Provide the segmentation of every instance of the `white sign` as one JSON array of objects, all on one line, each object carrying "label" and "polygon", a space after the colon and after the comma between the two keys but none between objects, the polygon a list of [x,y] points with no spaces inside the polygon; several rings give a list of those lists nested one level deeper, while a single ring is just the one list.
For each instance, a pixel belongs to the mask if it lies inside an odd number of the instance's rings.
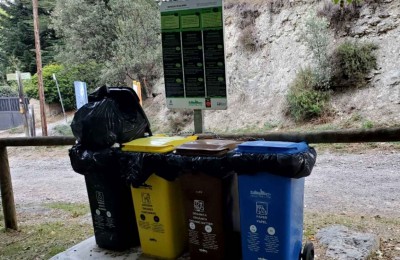
[{"label": "white sign", "polygon": [[[7,74],[7,81],[16,81],[17,79],[16,73],[11,73],[13,74]],[[21,77],[22,80],[26,80],[31,79],[31,74],[29,73],[20,73]]]}]

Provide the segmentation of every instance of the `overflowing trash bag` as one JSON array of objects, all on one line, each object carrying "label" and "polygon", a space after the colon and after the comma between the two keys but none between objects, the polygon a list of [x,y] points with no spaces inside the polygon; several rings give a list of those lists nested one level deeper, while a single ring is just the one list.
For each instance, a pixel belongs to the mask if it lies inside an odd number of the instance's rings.
[{"label": "overflowing trash bag", "polygon": [[268,173],[285,177],[298,179],[300,178],[309,176],[311,173],[316,161],[317,154],[314,148],[310,147],[301,152],[297,153],[244,153],[235,151],[228,154],[228,161],[235,171],[239,174],[248,174],[262,172],[268,172]]},{"label": "overflowing trash bag", "polygon": [[183,166],[179,165],[169,164],[167,158],[167,154],[138,153],[140,152],[119,152],[118,155],[118,162],[121,168],[120,167],[121,174],[128,184],[133,187],[137,188],[145,185],[145,183],[150,176],[154,174],[168,181],[172,181],[176,180],[179,176]]},{"label": "overflowing trash bag", "polygon": [[228,172],[234,170],[229,164],[226,156],[190,156],[175,154],[170,154],[165,157],[167,167],[170,169],[178,169],[180,174],[181,174],[183,170],[205,172],[212,176],[217,177],[223,177]]},{"label": "overflowing trash bag", "polygon": [[89,103],[80,108],[76,113],[71,125],[72,131],[78,142],[87,148],[93,150],[108,148],[114,144],[128,142],[135,139],[151,135],[150,124],[142,108],[139,103],[139,99],[135,92],[131,88],[115,87],[104,87],[98,89],[93,93],[89,95]]},{"label": "overflowing trash bag", "polygon": [[119,165],[115,163],[118,161],[117,156],[117,150],[114,148],[108,148],[94,151],[88,150],[80,144],[76,144],[69,151],[69,155],[72,167],[74,171],[80,174],[85,175],[102,173],[115,174],[116,171],[119,171]]}]

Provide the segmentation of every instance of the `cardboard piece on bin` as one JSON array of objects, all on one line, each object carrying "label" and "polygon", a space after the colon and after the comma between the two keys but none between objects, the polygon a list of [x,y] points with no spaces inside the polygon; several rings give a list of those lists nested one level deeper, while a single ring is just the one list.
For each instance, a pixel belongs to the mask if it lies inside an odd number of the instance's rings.
[{"label": "cardboard piece on bin", "polygon": [[190,156],[221,156],[225,154],[229,151],[235,149],[240,142],[229,140],[224,140],[206,139],[204,140],[199,140],[191,142],[186,143],[176,148],[176,154]]},{"label": "cardboard piece on bin", "polygon": [[171,152],[178,146],[191,141],[197,140],[197,136],[180,137],[180,136],[169,137],[163,136],[152,136],[150,137],[137,139],[122,145],[122,151],[131,152],[136,152],[159,153],[166,153]]}]

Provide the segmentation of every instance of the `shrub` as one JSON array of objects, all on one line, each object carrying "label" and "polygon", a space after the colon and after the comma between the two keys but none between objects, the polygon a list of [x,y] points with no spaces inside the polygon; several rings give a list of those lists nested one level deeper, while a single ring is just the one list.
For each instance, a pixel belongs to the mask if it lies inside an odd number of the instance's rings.
[{"label": "shrub", "polygon": [[360,12],[363,5],[369,5],[374,11],[379,6],[382,0],[362,0],[352,1],[343,5],[342,8],[339,4],[335,4],[330,0],[325,0],[322,6],[318,11],[318,16],[327,18],[329,22],[331,28],[337,33],[343,32],[348,33],[351,28],[352,22],[360,18]]},{"label": "shrub", "polygon": [[325,111],[328,99],[328,93],[324,92],[312,90],[305,90],[301,92],[290,92],[287,98],[289,106],[289,112],[291,116],[294,120],[298,122],[303,121],[307,121],[318,117],[322,115]]},{"label": "shrub", "polygon": [[268,11],[273,14],[279,14],[284,7],[286,6],[290,6],[291,2],[290,0],[267,0]]},{"label": "shrub", "polygon": [[255,9],[247,7],[245,8],[240,13],[241,18],[240,20],[239,27],[240,29],[244,29],[249,26],[254,26],[255,24],[256,19],[260,16],[260,12],[257,10],[253,10]]},{"label": "shrub", "polygon": [[239,40],[243,48],[247,51],[252,52],[256,52],[259,48],[260,50],[260,42],[255,30],[254,26],[249,26],[244,29],[243,29],[239,38]]},{"label": "shrub", "polygon": [[18,96],[18,91],[14,88],[12,86],[6,85],[4,86],[0,86],[0,97],[14,97]]},{"label": "shrub", "polygon": [[332,84],[333,88],[347,87],[345,88],[354,87],[361,87],[366,85],[366,77],[372,69],[376,68],[377,64],[377,58],[374,52],[378,47],[374,44],[370,43],[362,43],[346,41],[338,46],[334,52],[331,58],[334,70]]},{"label": "shrub", "polygon": [[294,120],[298,122],[311,120],[320,116],[326,111],[327,103],[329,100],[329,93],[325,91],[315,90],[316,81],[314,72],[309,68],[301,70],[297,75],[293,83],[290,87],[288,95],[287,94],[288,113]]},{"label": "shrub", "polygon": [[[63,66],[54,64],[51,64],[43,67],[43,73],[42,71],[43,79],[45,99],[48,104],[56,103],[60,103],[59,97],[56,85],[52,77],[53,73],[56,74],[60,89],[64,105],[65,110],[71,110],[75,108],[75,98],[74,93],[73,80],[67,76],[62,74]],[[39,99],[38,86],[38,76],[36,73],[32,78],[31,84],[28,84],[25,90],[29,97]]]},{"label": "shrub", "polygon": [[239,37],[239,41],[242,46],[246,51],[253,52],[257,51],[260,47],[260,42],[255,25],[256,19],[259,17],[260,13],[258,10],[254,10],[249,8],[246,8],[240,12],[241,18],[239,25],[239,28],[242,29]]},{"label": "shrub", "polygon": [[295,79],[290,88],[295,91],[308,90],[314,90],[317,84],[317,81],[315,77],[315,73],[313,71],[310,67],[306,67],[308,68],[302,69],[297,73],[297,74]]},{"label": "shrub", "polygon": [[313,58],[316,64],[314,68],[315,88],[323,90],[327,90],[330,88],[331,72],[331,66],[329,58],[329,53],[328,48],[330,40],[329,37],[328,24],[326,19],[315,17],[314,15],[310,15],[307,19],[305,25],[305,29],[302,36],[308,47],[313,56]]},{"label": "shrub", "polygon": [[[76,108],[75,95],[73,82],[77,80],[88,82],[89,87],[95,87],[97,83],[95,79],[98,74],[96,71],[96,64],[88,63],[90,64],[71,67],[67,68],[61,65],[55,64],[51,64],[43,67],[43,79],[45,99],[47,103],[60,103],[59,97],[56,85],[52,77],[53,73],[56,75],[63,101],[65,110],[72,110]],[[39,99],[38,88],[38,77],[36,73],[32,78],[31,83],[26,85],[25,90],[29,97]]]}]

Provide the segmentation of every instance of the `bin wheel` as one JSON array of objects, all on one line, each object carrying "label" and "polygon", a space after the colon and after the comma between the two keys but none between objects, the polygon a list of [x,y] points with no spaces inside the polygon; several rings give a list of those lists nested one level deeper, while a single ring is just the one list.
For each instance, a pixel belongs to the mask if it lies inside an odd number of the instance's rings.
[{"label": "bin wheel", "polygon": [[313,260],[314,258],[314,247],[313,243],[309,242],[307,242],[304,247],[303,249],[302,260]]}]

